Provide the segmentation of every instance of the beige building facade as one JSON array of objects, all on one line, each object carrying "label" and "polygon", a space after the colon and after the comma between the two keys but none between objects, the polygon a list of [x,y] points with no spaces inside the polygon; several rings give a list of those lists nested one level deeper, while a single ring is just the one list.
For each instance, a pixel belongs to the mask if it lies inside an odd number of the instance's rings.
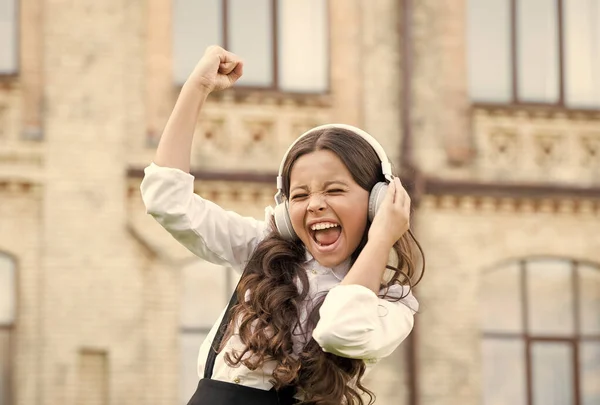
[{"label": "beige building facade", "polygon": [[472,0],[187,0],[76,1],[0,0],[0,332],[0,405],[184,404],[196,384],[195,366],[197,347],[230,296],[238,275],[193,257],[146,215],[139,193],[140,182],[184,78],[209,43],[219,43],[247,58],[246,80],[233,90],[211,96],[197,128],[192,158],[197,192],[229,209],[261,219],[266,205],[272,205],[279,159],[292,140],[306,129],[322,123],[343,122],[362,127],[379,139],[414,198],[413,228],[427,255],[427,273],[415,293],[422,304],[412,336],[368,378],[382,405],[486,405],[521,404],[594,405],[600,403],[600,72],[599,2]]}]

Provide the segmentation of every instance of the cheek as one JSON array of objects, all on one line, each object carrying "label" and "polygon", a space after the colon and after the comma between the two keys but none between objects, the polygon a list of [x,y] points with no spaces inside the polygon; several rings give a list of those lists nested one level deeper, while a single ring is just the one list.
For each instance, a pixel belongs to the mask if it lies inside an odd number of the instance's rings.
[{"label": "cheek", "polygon": [[351,234],[353,240],[358,240],[362,239],[362,237],[366,229],[367,223],[367,217],[366,212],[364,215],[355,213],[350,218],[352,220],[348,223],[347,221],[347,227]]},{"label": "cheek", "polygon": [[352,241],[358,243],[362,238],[367,226],[368,214],[368,198],[355,200],[353,204],[346,207],[345,220],[345,224],[350,237]]}]

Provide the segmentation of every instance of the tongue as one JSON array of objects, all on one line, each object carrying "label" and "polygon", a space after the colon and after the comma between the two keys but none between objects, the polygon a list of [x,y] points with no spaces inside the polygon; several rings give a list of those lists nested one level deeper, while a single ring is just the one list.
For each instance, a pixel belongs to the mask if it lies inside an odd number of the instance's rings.
[{"label": "tongue", "polygon": [[340,227],[327,228],[329,229],[319,230],[315,231],[315,239],[319,244],[324,245],[329,245],[335,242],[339,238],[341,231]]}]

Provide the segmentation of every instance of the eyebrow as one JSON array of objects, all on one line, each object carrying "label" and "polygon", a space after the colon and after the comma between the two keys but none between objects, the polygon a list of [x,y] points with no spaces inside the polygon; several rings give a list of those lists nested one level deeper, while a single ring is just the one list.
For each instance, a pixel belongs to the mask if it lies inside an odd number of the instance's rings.
[{"label": "eyebrow", "polygon": [[[326,188],[330,186],[335,184],[340,185],[347,187],[349,186],[345,183],[345,182],[337,180],[333,180],[331,181],[327,181],[323,183],[323,187]],[[304,185],[299,185],[301,186],[296,186],[290,190],[290,194],[296,190],[299,189],[303,190],[308,192],[308,186]]]}]

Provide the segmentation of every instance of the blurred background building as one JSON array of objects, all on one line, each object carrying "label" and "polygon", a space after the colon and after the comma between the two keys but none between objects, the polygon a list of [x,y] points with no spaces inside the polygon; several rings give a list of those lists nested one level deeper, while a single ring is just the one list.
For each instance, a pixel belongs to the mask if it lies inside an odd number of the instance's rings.
[{"label": "blurred background building", "polygon": [[326,122],[345,122],[365,128],[381,141],[414,197],[413,227],[427,254],[427,274],[416,292],[422,307],[412,336],[368,378],[380,405],[599,405],[600,393],[600,0],[251,0],[0,0],[0,405],[185,404],[196,384],[195,364],[198,346],[231,294],[237,275],[194,258],[145,214],[138,187],[182,83],[208,44],[220,44],[245,58],[245,76],[234,90],[210,96],[196,134],[192,160],[197,192],[227,208],[262,219],[264,207],[273,203],[276,170],[284,150],[303,130]]}]

